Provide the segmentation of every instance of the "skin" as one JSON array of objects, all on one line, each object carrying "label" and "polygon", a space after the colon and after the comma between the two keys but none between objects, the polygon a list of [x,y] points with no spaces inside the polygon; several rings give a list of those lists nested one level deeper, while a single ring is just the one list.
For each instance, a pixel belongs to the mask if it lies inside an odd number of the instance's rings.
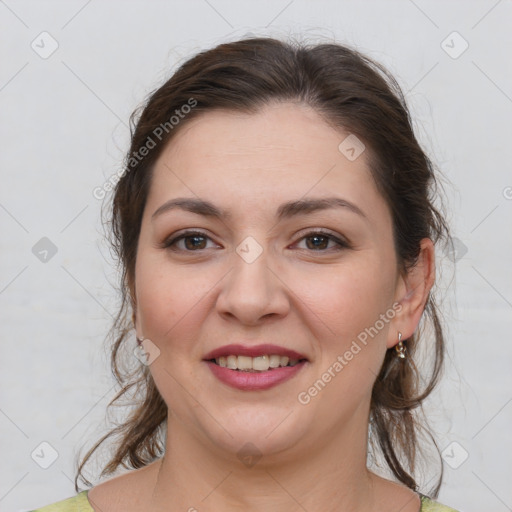
[{"label": "skin", "polygon": [[[384,479],[367,470],[366,461],[369,407],[372,387],[386,351],[397,343],[399,330],[405,340],[416,330],[434,279],[434,249],[431,240],[423,239],[418,264],[405,275],[401,275],[393,243],[391,213],[368,172],[366,152],[351,162],[337,148],[348,134],[332,127],[311,108],[300,104],[282,103],[268,106],[253,115],[220,111],[206,113],[184,125],[158,159],[143,217],[133,287],[137,335],[156,345],[161,352],[149,367],[161,395],[169,407],[166,456],[146,467],[105,482],[89,491],[89,499],[98,510],[139,510],[262,511],[419,511],[419,497],[404,486]],[[291,380],[264,391],[238,391],[217,380],[202,359],[206,353],[219,346],[240,342],[248,344],[272,343],[294,349],[310,360]],[[306,406],[298,402],[297,394],[310,388],[363,331],[391,309],[398,302],[402,308]],[[285,201],[338,196],[359,207],[364,216],[345,208],[335,208],[277,221],[275,211]],[[202,198],[234,214],[223,221],[176,209],[152,218],[153,213],[167,201],[176,197]],[[249,264],[235,250],[248,235],[255,239],[264,252]],[[254,443],[261,457],[255,465],[247,468],[236,455],[247,442]],[[161,243],[186,229],[202,230],[208,238],[192,239],[178,241],[172,250]],[[348,248],[322,237],[315,250],[314,235],[320,227],[349,242]]]}]

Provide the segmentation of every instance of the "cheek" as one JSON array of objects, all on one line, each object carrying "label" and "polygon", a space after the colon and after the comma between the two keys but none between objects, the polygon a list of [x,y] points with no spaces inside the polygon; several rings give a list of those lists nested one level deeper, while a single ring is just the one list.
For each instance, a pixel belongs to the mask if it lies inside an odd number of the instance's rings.
[{"label": "cheek", "polygon": [[188,265],[171,265],[163,252],[159,254],[141,251],[138,256],[136,268],[136,286],[137,316],[140,323],[141,334],[153,341],[164,350],[170,343],[175,354],[187,348],[189,350],[195,346],[193,342],[197,339],[197,334],[209,303],[208,295],[214,287],[219,278],[215,272],[207,270],[206,266],[202,269]]},{"label": "cheek", "polygon": [[[200,359],[200,349],[197,345],[198,334],[206,311],[208,299],[206,295],[215,282],[208,283],[208,273],[191,270],[191,267],[175,265],[171,267],[162,255],[141,251],[138,257],[136,268],[136,287],[137,313],[141,334],[159,348],[159,356],[151,363],[150,370],[156,385],[170,408],[180,416],[184,416],[197,405],[190,396],[198,396],[201,390],[197,386],[194,373],[195,361]],[[183,392],[182,385],[185,381],[189,394]]]},{"label": "cheek", "polygon": [[308,399],[315,404],[315,414],[319,422],[332,423],[332,411],[336,410],[339,416],[337,421],[345,422],[362,403],[366,404],[386,351],[386,342],[389,323],[394,317],[393,300],[392,272],[384,272],[382,267],[367,260],[365,265],[341,268],[324,276],[309,276],[303,280],[300,294],[307,306],[302,311],[309,324],[308,328],[318,341],[316,357],[315,376],[309,381],[309,387],[301,388],[300,400]]},{"label": "cheek", "polygon": [[317,318],[316,323],[320,326],[324,334],[322,338],[330,344],[335,345],[350,343],[359,333],[374,325],[381,315],[391,308],[394,294],[392,273],[385,270],[372,258],[361,258],[361,260],[345,266],[341,265],[326,272],[321,269],[312,274],[296,279],[296,293],[315,314],[312,318]]}]

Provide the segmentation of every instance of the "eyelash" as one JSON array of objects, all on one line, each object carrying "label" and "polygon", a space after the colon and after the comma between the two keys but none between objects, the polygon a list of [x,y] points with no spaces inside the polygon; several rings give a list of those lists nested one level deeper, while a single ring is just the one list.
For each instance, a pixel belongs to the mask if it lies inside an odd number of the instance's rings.
[{"label": "eyelash", "polygon": [[[338,244],[337,248],[315,250],[313,249],[301,249],[312,252],[325,253],[332,251],[340,251],[346,249],[350,249],[351,245],[347,242],[337,237],[330,232],[322,229],[316,229],[306,233],[297,241],[301,241],[307,238],[313,237],[315,235],[320,235],[323,237],[328,238],[329,241],[333,241]],[[161,244],[161,248],[168,249],[175,252],[180,251],[192,253],[193,252],[201,252],[207,249],[190,250],[184,249],[177,249],[173,246],[182,239],[195,236],[200,236],[211,240],[211,238],[206,234],[200,231],[194,231],[190,230],[182,233],[176,237],[167,239]]]}]

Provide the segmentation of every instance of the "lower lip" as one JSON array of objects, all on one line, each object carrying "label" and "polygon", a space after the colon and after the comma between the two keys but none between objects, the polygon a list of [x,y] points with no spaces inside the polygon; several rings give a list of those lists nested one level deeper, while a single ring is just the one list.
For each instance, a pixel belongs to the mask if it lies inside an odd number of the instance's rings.
[{"label": "lower lip", "polygon": [[213,374],[222,382],[234,388],[242,390],[264,390],[282,383],[296,375],[305,365],[306,361],[299,362],[295,366],[281,367],[266,371],[256,372],[249,372],[233,370],[226,367],[222,367],[210,361],[206,361]]}]

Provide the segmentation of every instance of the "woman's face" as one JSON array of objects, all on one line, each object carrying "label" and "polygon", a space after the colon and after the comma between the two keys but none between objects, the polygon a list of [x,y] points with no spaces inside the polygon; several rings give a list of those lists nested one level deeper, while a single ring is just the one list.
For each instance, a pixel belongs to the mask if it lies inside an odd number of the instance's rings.
[{"label": "woman's face", "polygon": [[[393,245],[391,215],[369,172],[365,151],[354,159],[360,149],[344,139],[349,135],[334,129],[309,107],[288,103],[271,105],[252,115],[219,111],[204,114],[184,125],[157,160],[141,226],[135,273],[136,324],[138,336],[147,339],[153,353],[160,353],[149,366],[156,384],[171,412],[170,420],[186,434],[215,450],[216,446],[233,457],[250,441],[261,454],[307,452],[327,443],[345,429],[366,434],[371,390],[387,348],[395,344],[400,326],[399,302],[404,292]],[[266,343],[280,348],[263,349],[270,357],[291,349],[307,360],[288,370],[270,369],[262,373],[223,368],[205,360],[210,352],[231,343],[251,348]],[[202,214],[165,203],[178,198],[207,202],[227,216]],[[292,203],[335,198],[340,201],[327,208],[296,208]],[[281,358],[234,359],[239,366],[283,363]],[[186,238],[177,238],[188,230],[194,233]]]}]

